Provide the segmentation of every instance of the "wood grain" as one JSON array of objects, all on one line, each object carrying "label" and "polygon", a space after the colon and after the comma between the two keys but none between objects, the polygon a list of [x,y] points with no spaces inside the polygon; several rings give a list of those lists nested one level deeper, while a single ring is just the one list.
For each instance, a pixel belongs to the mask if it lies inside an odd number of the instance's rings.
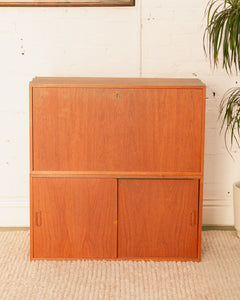
[{"label": "wood grain", "polygon": [[30,259],[32,260],[34,257],[34,246],[33,242],[34,238],[33,233],[34,235],[34,219],[33,221],[34,216],[33,199],[33,180],[32,176],[30,176],[29,180],[29,184],[30,202],[29,212],[30,218]]},{"label": "wood grain", "polygon": [[[138,257],[184,258],[197,258],[198,254],[198,180],[119,180],[118,189],[118,256],[131,258]],[[197,221],[196,225],[192,226],[191,221],[191,215],[192,211],[196,211]]]},{"label": "wood grain", "polygon": [[[65,178],[32,178],[33,223],[31,225],[33,232],[33,238],[32,242],[34,246],[33,258],[115,258],[117,253],[117,203],[116,199],[117,195],[117,182],[113,179],[87,179]],[[39,220],[36,219],[36,212],[41,212],[41,217],[38,216]]]},{"label": "wood grain", "polygon": [[205,115],[206,107],[206,89],[205,87],[202,91],[202,111],[201,115],[202,117],[201,122],[202,126],[201,139],[201,173],[203,176],[204,170],[204,159],[205,141],[205,125],[206,113]]},{"label": "wood grain", "polygon": [[203,186],[204,182],[203,179],[203,175],[199,181],[198,202],[199,217],[198,226],[198,261],[201,261],[201,254],[202,236],[202,221],[203,203]]},{"label": "wood grain", "polygon": [[116,78],[94,77],[36,77],[31,81],[30,85],[34,87],[64,87],[68,86],[75,87],[89,87],[96,88],[94,87],[103,88],[113,88],[113,86],[117,88],[144,88],[142,87],[151,88],[159,88],[163,89],[168,88],[184,88],[188,87],[195,88],[204,88],[204,84],[198,79],[190,78],[131,78]]},{"label": "wood grain", "polygon": [[32,137],[33,133],[33,126],[32,122],[33,118],[32,109],[33,111],[33,104],[32,106],[33,100],[33,89],[30,85],[29,88],[29,138],[30,144],[29,142],[30,150],[30,172],[34,171],[33,170],[33,141]]},{"label": "wood grain", "polygon": [[[112,259],[201,261],[201,238],[204,154],[205,87],[201,81],[193,79],[123,78],[34,78],[30,85],[30,185],[31,243],[30,256],[32,260],[44,259],[55,260],[83,258],[98,259]],[[117,231],[117,220],[120,224]]]},{"label": "wood grain", "polygon": [[127,172],[133,171],[138,172],[201,172],[202,130],[202,89],[131,89],[123,90],[113,89],[63,88],[33,88],[33,143],[34,171],[104,171]]},{"label": "wood grain", "polygon": [[191,172],[187,173],[181,172],[160,172],[162,173],[156,172],[114,172],[102,171],[104,172],[98,171],[99,172],[91,171],[33,171],[30,173],[32,177],[62,177],[95,178],[150,178],[164,178],[168,179],[173,178],[186,178],[190,179],[195,178],[201,179],[201,173],[195,173]]},{"label": "wood grain", "polygon": [[[194,262],[199,262],[199,259],[197,258],[178,258],[180,257],[173,258],[175,257],[167,258],[155,257],[145,258],[147,257],[141,258],[130,258],[123,257],[119,258],[104,258],[104,260],[109,261],[138,261],[146,261],[146,262],[150,261],[154,261],[158,262],[163,261],[172,261],[179,262],[177,261],[185,262],[189,261]],[[36,261],[44,260],[49,261],[62,261],[63,259],[61,258],[34,258],[31,260]],[[65,261],[72,261],[77,259],[75,258],[64,258],[64,262]],[[103,260],[102,258],[88,258],[88,260]],[[80,258],[77,260],[85,260],[85,258]]]}]

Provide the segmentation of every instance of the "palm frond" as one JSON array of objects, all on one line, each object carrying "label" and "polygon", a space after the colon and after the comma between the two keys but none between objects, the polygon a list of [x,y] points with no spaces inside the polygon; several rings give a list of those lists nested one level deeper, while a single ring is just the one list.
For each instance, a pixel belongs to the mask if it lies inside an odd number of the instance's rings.
[{"label": "palm frond", "polygon": [[233,88],[228,90],[224,95],[221,102],[220,106],[220,110],[219,119],[221,119],[221,131],[225,130],[224,131],[224,135],[226,148],[229,150],[229,143],[227,138],[230,133],[230,146],[232,146],[234,142],[236,142],[239,148],[240,146],[240,89],[238,86],[237,88]]},{"label": "palm frond", "polygon": [[228,73],[232,73],[232,66],[235,66],[236,73],[238,73],[240,69],[240,0],[211,0],[208,4],[205,14],[207,15],[207,25],[204,34],[203,38],[203,42],[205,54],[209,56],[211,65],[213,64],[214,68],[218,66],[219,58],[219,54],[222,53],[222,58],[223,60],[222,65]]}]

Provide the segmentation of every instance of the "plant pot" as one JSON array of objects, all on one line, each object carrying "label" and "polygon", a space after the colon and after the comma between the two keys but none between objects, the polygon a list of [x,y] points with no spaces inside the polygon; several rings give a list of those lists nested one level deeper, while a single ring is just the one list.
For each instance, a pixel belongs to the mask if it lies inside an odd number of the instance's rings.
[{"label": "plant pot", "polygon": [[238,237],[240,238],[240,181],[238,182],[236,182],[233,186],[233,198],[234,216],[234,225],[236,229]]}]

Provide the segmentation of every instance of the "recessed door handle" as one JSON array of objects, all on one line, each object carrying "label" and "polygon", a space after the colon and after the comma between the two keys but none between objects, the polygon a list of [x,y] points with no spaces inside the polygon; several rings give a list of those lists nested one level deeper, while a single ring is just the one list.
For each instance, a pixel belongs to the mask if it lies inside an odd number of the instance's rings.
[{"label": "recessed door handle", "polygon": [[42,211],[38,210],[36,212],[36,226],[39,226],[37,227],[41,226],[41,221],[42,223],[41,216],[41,212]]},{"label": "recessed door handle", "polygon": [[191,212],[191,226],[195,226],[196,224],[196,211],[194,210],[192,211]]}]

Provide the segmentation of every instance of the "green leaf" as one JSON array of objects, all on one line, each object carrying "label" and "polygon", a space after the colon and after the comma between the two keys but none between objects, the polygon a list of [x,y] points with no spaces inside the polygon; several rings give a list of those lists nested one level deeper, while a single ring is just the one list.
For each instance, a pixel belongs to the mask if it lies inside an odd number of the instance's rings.
[{"label": "green leaf", "polygon": [[234,142],[235,141],[239,147],[240,143],[240,134],[239,136],[240,130],[240,89],[238,86],[237,88],[233,88],[228,90],[224,95],[220,105],[219,118],[222,122],[221,127],[221,131],[224,130],[225,146],[226,144],[227,149],[229,149],[228,144],[227,146],[228,141],[227,140],[228,134],[230,134],[230,145],[232,146]]},{"label": "green leaf", "polygon": [[239,61],[240,53],[240,0],[215,0],[213,1],[209,1],[205,14],[207,15],[207,26],[206,26],[203,38],[203,43],[205,54],[209,56],[210,62],[214,67],[218,66],[219,57],[221,51],[222,57],[222,65],[228,73],[232,73],[232,66],[235,66],[236,73],[238,73],[240,68],[240,63]]}]

